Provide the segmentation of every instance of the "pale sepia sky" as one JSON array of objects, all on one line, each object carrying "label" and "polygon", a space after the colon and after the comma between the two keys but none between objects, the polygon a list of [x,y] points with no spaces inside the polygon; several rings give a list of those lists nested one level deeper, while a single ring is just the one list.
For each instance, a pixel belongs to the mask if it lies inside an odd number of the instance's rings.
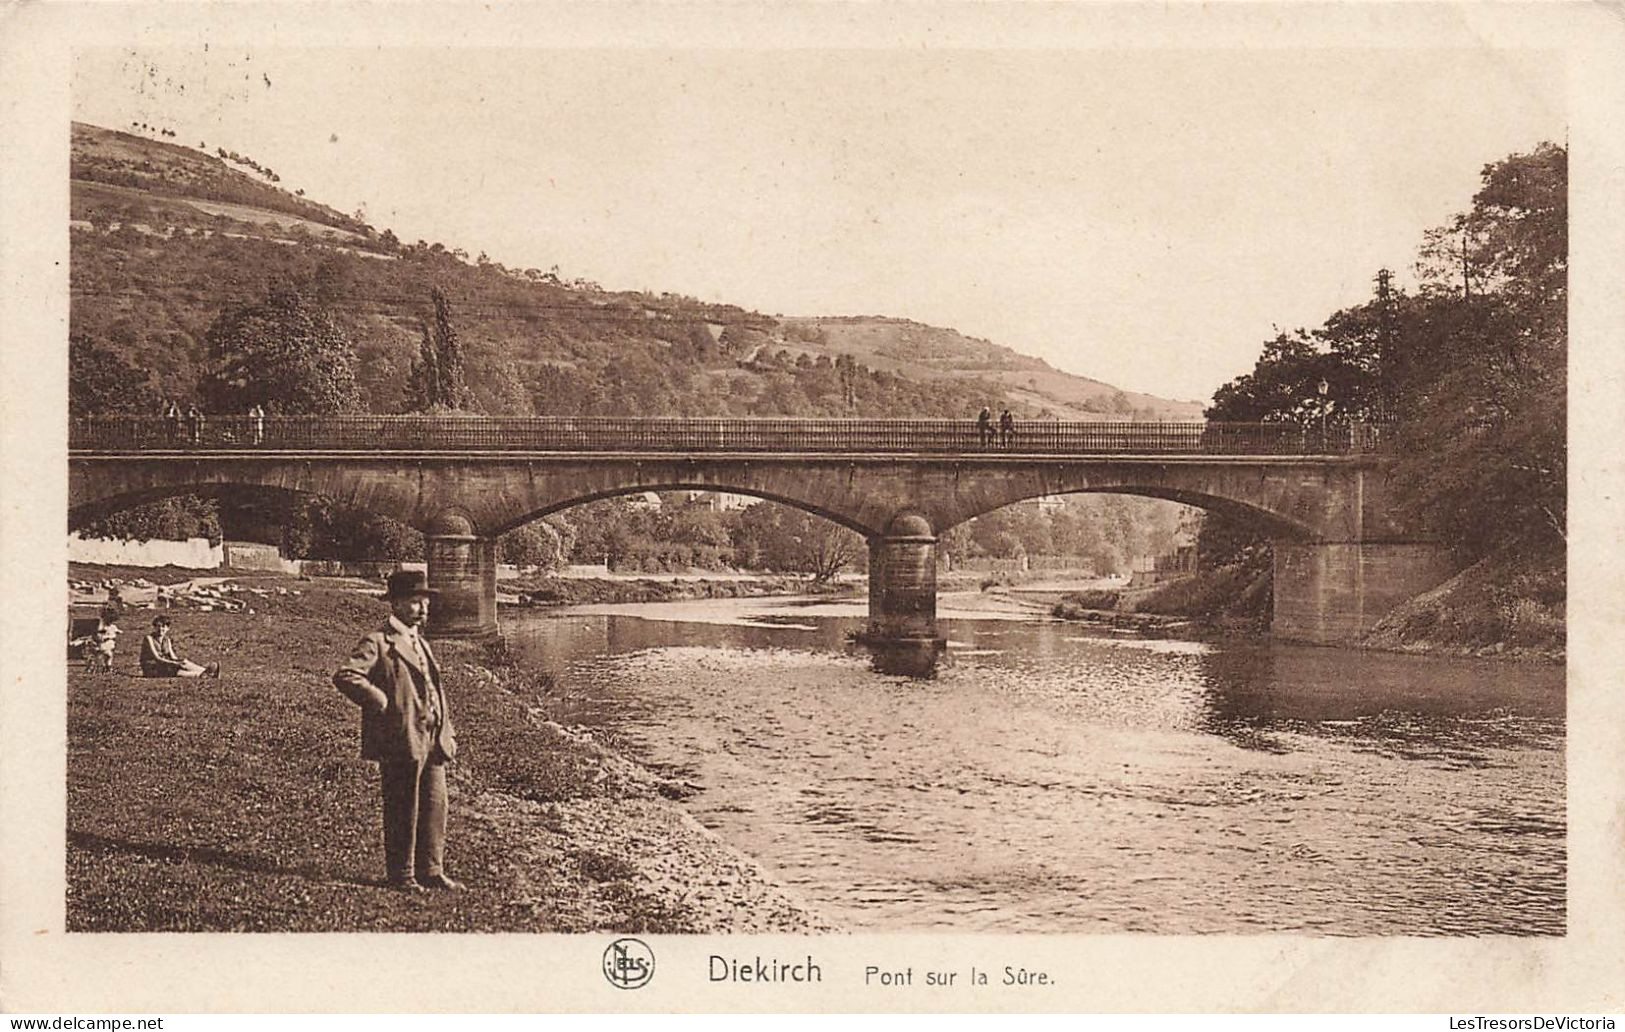
[{"label": "pale sepia sky", "polygon": [[1272,328],[1317,324],[1335,309],[1368,298],[1374,272],[1384,264],[1407,276],[1423,231],[1468,205],[1483,164],[1565,135],[1564,80],[1555,61],[1498,51],[1126,51],[255,49],[82,50],[75,59],[74,117],[118,129],[137,121],[176,129],[179,143],[233,149],[277,170],[284,186],[349,212],[364,204],[369,221],[409,242],[420,238],[620,289],[670,290],[778,314],[886,314],[956,328],[1119,386],[1175,398],[1207,400],[1218,385],[1248,370]]}]

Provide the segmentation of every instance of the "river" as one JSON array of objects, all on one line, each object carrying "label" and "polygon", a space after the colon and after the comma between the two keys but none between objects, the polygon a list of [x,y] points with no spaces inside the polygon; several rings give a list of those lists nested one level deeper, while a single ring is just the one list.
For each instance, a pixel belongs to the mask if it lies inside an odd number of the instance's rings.
[{"label": "river", "polygon": [[591,727],[643,761],[700,789],[682,804],[729,845],[749,854],[838,925],[855,931],[921,931],[1563,935],[1565,922],[1564,679],[1562,668],[1253,643],[1146,640],[1008,613],[946,619],[950,657],[933,681],[879,675],[844,640],[862,621],[863,605],[779,598],[593,607],[504,614],[505,629],[522,660],[557,677],[556,720]]}]

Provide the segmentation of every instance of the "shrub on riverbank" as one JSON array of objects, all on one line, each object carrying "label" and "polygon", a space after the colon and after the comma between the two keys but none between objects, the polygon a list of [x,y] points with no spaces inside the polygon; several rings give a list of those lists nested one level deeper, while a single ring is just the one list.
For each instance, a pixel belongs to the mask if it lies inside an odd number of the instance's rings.
[{"label": "shrub on riverbank", "polygon": [[1401,651],[1513,656],[1519,658],[1561,660],[1566,655],[1566,576],[1563,558],[1504,554],[1482,559],[1437,588],[1403,604],[1386,615],[1362,640],[1370,646]]},{"label": "shrub on riverbank", "polygon": [[1103,611],[1184,618],[1202,623],[1263,628],[1269,621],[1271,609],[1271,568],[1267,554],[1248,554],[1241,561],[1139,590],[1096,590],[1070,593],[1054,606],[1052,614],[1063,619],[1091,619]]},{"label": "shrub on riverbank", "polygon": [[1236,622],[1264,626],[1269,622],[1272,604],[1272,569],[1268,557],[1249,555],[1239,562],[1207,570],[1159,585],[1126,600],[1126,606],[1130,611],[1183,617],[1210,622]]}]

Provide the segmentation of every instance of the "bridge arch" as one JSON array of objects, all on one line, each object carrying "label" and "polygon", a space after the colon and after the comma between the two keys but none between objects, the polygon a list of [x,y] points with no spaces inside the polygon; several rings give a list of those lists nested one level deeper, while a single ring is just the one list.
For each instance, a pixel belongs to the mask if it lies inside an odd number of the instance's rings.
[{"label": "bridge arch", "polygon": [[[245,488],[291,496],[331,496],[316,488],[245,479],[237,480],[211,479],[188,480],[178,479],[142,487],[118,486],[101,493],[87,490],[88,497],[71,491],[67,519],[69,533],[81,530],[98,520],[141,506],[180,496],[218,497],[234,488]],[[431,528],[408,522],[396,506],[352,502],[349,498],[335,499],[355,509],[402,522],[423,533]]]},{"label": "bridge arch", "polygon": [[346,507],[393,519],[426,534],[433,533],[437,520],[453,510],[466,516],[483,533],[483,512],[478,502],[491,496],[484,483],[466,484],[467,477],[445,476],[446,469],[419,462],[361,457],[338,462],[309,457],[254,454],[225,456],[153,455],[69,458],[69,530],[105,515],[141,504],[183,494],[215,496],[237,487],[325,497]]},{"label": "bridge arch", "polygon": [[954,468],[946,490],[933,491],[921,507],[939,532],[1014,503],[1046,496],[1086,493],[1119,494],[1171,501],[1230,516],[1260,526],[1269,536],[1288,541],[1358,540],[1371,529],[1360,506],[1377,495],[1365,487],[1363,470],[1346,466],[1306,464],[1295,469],[1278,462],[1126,461],[1099,460],[1088,462],[1014,463],[1000,469]]},{"label": "bridge arch", "polygon": [[700,483],[682,480],[668,482],[612,487],[560,500],[549,500],[542,507],[520,514],[493,528],[491,534],[500,535],[523,525],[553,514],[605,499],[652,492],[695,491],[741,495],[790,507],[824,519],[864,536],[872,536],[874,531],[846,514],[803,499],[751,486],[719,486],[713,483]]},{"label": "bridge arch", "polygon": [[1203,492],[1158,486],[1121,485],[1099,485],[1026,494],[972,512],[968,506],[943,519],[954,519],[935,528],[939,534],[1001,509],[1038,498],[1080,494],[1107,494],[1146,498],[1177,503],[1221,515],[1239,522],[1250,522],[1260,525],[1271,538],[1290,540],[1311,540],[1314,534],[1313,528],[1278,512],[1239,500]]}]

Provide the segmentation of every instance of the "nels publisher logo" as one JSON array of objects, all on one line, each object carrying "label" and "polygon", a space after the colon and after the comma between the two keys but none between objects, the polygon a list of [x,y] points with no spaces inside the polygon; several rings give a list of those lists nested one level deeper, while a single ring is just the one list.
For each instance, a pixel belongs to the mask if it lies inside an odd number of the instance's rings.
[{"label": "nels publisher logo", "polygon": [[623,989],[637,989],[648,983],[654,972],[654,958],[651,950],[646,944],[636,938],[623,938],[612,942],[603,954],[602,965],[605,976],[613,986]]}]

